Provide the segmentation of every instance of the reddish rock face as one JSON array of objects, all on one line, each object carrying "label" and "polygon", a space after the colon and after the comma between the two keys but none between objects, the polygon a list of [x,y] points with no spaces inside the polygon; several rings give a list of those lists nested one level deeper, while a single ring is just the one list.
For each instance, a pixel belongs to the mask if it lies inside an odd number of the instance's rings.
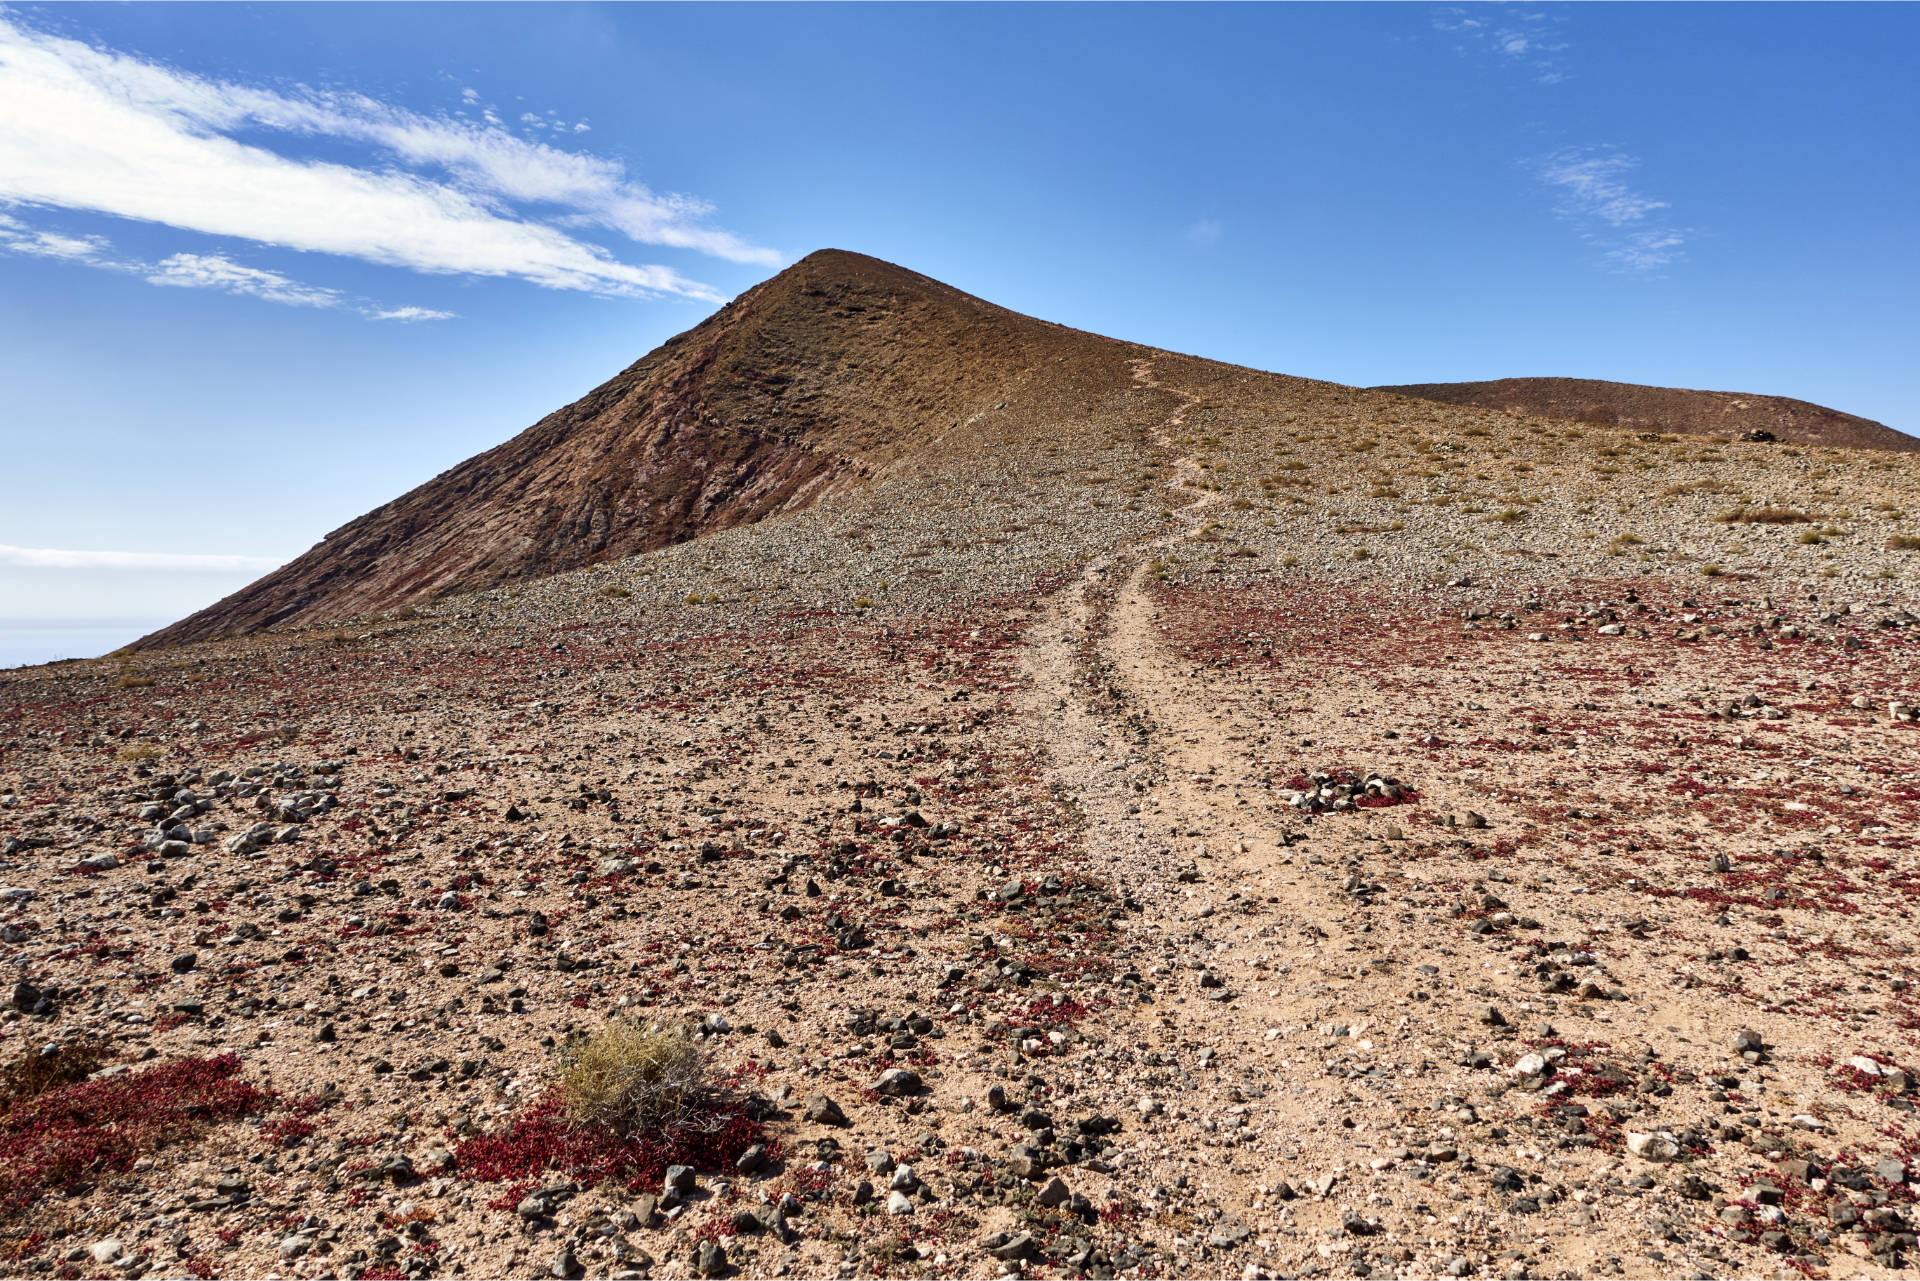
[{"label": "reddish rock face", "polygon": [[1451,404],[1669,433],[1742,436],[1751,431],[1766,431],[1782,442],[1909,451],[1920,450],[1920,439],[1867,419],[1803,401],[1783,397],[1656,387],[1576,378],[1511,378],[1491,381],[1384,386],[1372,389]]},{"label": "reddish rock face", "polygon": [[821,251],[748,293],[582,398],[520,434],[335,531],[299,558],[218,603],[139,642],[144,647],[353,616],[644,552],[803,506],[890,463],[1040,361],[1079,341],[1117,348],[1116,344],[1020,316],[888,263],[841,251]]}]

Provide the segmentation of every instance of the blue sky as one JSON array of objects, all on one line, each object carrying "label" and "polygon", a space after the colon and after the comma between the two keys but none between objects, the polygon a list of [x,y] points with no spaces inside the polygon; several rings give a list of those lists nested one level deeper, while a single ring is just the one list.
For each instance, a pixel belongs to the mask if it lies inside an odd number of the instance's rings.
[{"label": "blue sky", "polygon": [[0,619],[37,623],[0,661],[49,654],[50,620],[108,620],[125,631],[193,609],[348,520],[573,399],[716,305],[817,247],[853,248],[904,264],[1016,309],[1096,331],[1255,366],[1361,384],[1553,374],[1795,395],[1920,431],[1920,251],[1917,247],[1920,7],[1910,5],[686,6],[145,5],[0,7],[0,437],[10,482],[0,512]]}]

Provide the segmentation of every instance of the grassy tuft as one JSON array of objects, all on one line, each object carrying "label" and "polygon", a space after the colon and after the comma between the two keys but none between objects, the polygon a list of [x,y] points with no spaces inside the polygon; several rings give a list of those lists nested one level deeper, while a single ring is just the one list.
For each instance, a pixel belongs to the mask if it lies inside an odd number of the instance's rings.
[{"label": "grassy tuft", "polygon": [[608,1024],[571,1049],[561,1080],[569,1118],[579,1124],[602,1126],[624,1136],[656,1130],[678,1130],[707,1100],[711,1087],[707,1061],[689,1036],[677,1028],[648,1027],[625,1021]]},{"label": "grassy tuft", "polygon": [[1812,522],[1814,517],[1796,509],[1772,506],[1750,507],[1743,506],[1719,514],[1714,518],[1721,523],[1737,523],[1774,525],[1803,524]]}]

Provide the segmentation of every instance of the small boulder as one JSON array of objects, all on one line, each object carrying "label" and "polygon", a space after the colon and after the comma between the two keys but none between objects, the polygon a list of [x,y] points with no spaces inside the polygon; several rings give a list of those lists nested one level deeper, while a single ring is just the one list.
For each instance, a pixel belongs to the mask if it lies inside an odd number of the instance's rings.
[{"label": "small boulder", "polygon": [[905,1097],[918,1092],[921,1087],[921,1080],[917,1073],[909,1069],[893,1068],[883,1072],[870,1088],[877,1093],[894,1097]]},{"label": "small boulder", "polygon": [[1629,1132],[1626,1139],[1626,1147],[1632,1154],[1650,1162],[1663,1162],[1672,1160],[1679,1156],[1681,1149],[1676,1137],[1668,1131],[1647,1132]]},{"label": "small boulder", "polygon": [[815,1094],[808,1099],[803,1114],[807,1121],[818,1124],[844,1127],[850,1123],[840,1105],[825,1094]]}]

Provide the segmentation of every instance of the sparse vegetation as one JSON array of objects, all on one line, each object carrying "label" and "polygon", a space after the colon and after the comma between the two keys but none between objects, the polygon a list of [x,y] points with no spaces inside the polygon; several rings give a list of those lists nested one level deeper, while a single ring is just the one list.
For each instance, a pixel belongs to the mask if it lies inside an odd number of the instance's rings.
[{"label": "sparse vegetation", "polygon": [[708,1065],[692,1038],[681,1028],[612,1021],[569,1049],[561,1079],[567,1116],[577,1124],[602,1126],[624,1136],[654,1130],[678,1130],[706,1102],[711,1091]]}]

